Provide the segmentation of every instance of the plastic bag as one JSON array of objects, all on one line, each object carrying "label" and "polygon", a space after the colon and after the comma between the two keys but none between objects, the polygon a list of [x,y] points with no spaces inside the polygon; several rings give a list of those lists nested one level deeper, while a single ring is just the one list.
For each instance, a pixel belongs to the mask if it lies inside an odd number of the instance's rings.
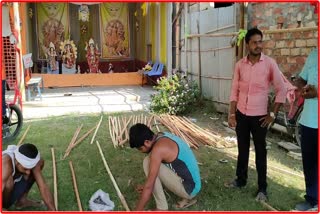
[{"label": "plastic bag", "polygon": [[99,190],[95,192],[92,196],[89,201],[89,208],[93,211],[111,211],[113,210],[115,206],[113,201],[110,200],[109,195],[110,194],[106,193],[100,189]]}]

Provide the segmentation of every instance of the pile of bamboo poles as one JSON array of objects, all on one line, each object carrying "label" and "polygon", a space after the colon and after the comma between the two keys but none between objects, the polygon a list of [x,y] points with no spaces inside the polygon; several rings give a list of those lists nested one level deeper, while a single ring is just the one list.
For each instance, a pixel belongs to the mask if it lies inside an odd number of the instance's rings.
[{"label": "pile of bamboo poles", "polygon": [[[142,114],[140,115],[133,115],[127,118],[128,117],[118,116],[120,117],[114,116],[109,116],[108,125],[109,123],[109,130],[112,141],[114,147],[123,146],[129,139],[129,130],[131,126],[137,123],[141,123],[146,125],[151,129],[154,124],[156,124],[155,116],[151,115],[146,115]],[[160,131],[157,125],[156,126],[157,130]]]},{"label": "pile of bamboo poles", "polygon": [[213,131],[210,131],[202,128],[195,124],[185,117],[174,116],[168,115],[161,115],[157,116],[157,120],[161,122],[169,131],[183,139],[191,148],[199,149],[198,148],[200,144],[206,145],[218,148],[234,147],[234,143],[228,141],[223,137]]},{"label": "pile of bamboo poles", "polygon": [[206,130],[191,122],[188,118],[184,117],[165,115],[156,116],[154,115],[142,115],[135,115],[128,117],[109,117],[109,128],[110,134],[114,147],[123,146],[129,139],[129,128],[133,125],[137,123],[141,123],[147,125],[151,130],[154,126],[159,133],[160,130],[157,124],[161,124],[164,126],[172,133],[178,136],[184,140],[191,148],[197,149],[200,144],[216,147],[217,148],[233,147],[236,145],[234,143],[227,140],[223,137],[211,130]]}]

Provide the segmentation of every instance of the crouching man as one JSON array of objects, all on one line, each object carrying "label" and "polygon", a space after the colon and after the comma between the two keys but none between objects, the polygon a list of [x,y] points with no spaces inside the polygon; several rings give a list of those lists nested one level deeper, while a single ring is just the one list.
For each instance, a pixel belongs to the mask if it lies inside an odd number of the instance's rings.
[{"label": "crouching man", "polygon": [[156,204],[156,210],[168,210],[168,205],[162,185],[182,199],[176,206],[176,208],[185,208],[196,203],[195,197],[201,189],[201,182],[199,170],[196,159],[192,151],[184,141],[178,137],[172,134],[167,132],[155,134],[144,124],[136,124],[131,127],[129,132],[130,140],[129,140],[131,148],[136,148],[143,153],[148,153],[143,162],[143,168],[146,175],[147,179],[143,187],[140,199],[136,206],[136,210],[144,210],[145,206],[153,194]]},{"label": "crouching man", "polygon": [[20,146],[10,145],[6,148],[8,149],[2,152],[2,208],[7,209],[14,204],[17,209],[20,209],[28,207],[38,207],[42,206],[42,203],[33,201],[28,199],[27,195],[33,184],[36,182],[43,200],[49,211],[55,211],[55,208],[52,195],[50,192],[49,188],[46,184],[41,171],[42,171],[44,164],[44,160],[40,158],[40,154],[37,149],[33,144],[24,144]]}]

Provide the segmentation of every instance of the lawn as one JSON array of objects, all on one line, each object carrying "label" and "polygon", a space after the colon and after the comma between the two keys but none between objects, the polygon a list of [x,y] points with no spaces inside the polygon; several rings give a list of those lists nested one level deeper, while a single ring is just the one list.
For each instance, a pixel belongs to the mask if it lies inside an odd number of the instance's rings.
[{"label": "lawn", "polygon": [[[105,168],[96,143],[90,145],[91,135],[72,150],[69,156],[64,161],[62,158],[78,126],[84,124],[79,137],[95,125],[100,120],[100,115],[88,115],[84,116],[72,115],[73,116],[55,117],[34,121],[25,121],[22,132],[13,144],[17,144],[28,126],[31,126],[24,142],[32,143],[36,145],[45,161],[43,173],[47,182],[53,194],[53,180],[51,146],[55,149],[58,184],[58,207],[60,211],[77,211],[78,207],[73,187],[69,161],[72,161],[77,180],[78,188],[83,210],[89,211],[89,198],[99,189],[109,193],[111,200],[115,202],[115,211],[125,211],[110,178]],[[235,175],[236,160],[231,158],[229,154],[237,154],[236,148],[216,150],[202,145],[198,150],[194,150],[199,164],[202,180],[202,189],[197,198],[197,204],[186,209],[190,211],[263,211],[267,209],[254,200],[257,188],[257,177],[255,169],[250,168],[249,172],[248,185],[244,188],[237,190],[226,189],[223,185],[225,181],[233,179]],[[140,195],[135,190],[136,184],[143,184],[145,178],[142,167],[144,155],[126,145],[122,148],[114,148],[109,134],[108,119],[109,115],[105,114],[101,125],[96,137],[102,148],[107,162],[117,183],[131,210],[133,210]],[[304,189],[304,178],[273,170],[268,167],[268,182],[269,204],[276,209],[284,211],[292,210],[297,202],[303,201]],[[196,119],[198,125],[220,132],[223,136],[235,136],[229,132],[220,124],[226,116],[204,109],[200,109],[189,116]],[[295,160],[288,156],[273,143],[268,153],[268,165],[301,174],[301,161]],[[170,210],[175,210],[174,206],[178,198],[166,190]],[[30,190],[30,198],[39,200],[40,196],[36,185]],[[145,209],[154,209],[154,203],[152,199]],[[134,113],[119,113],[111,115],[130,115]],[[227,159],[228,163],[220,163],[220,159]],[[274,142],[280,139],[276,135]],[[250,158],[254,158],[253,151]],[[133,114],[141,114],[140,111]],[[7,145],[3,145],[4,150]],[[10,210],[14,210],[13,206]]]}]

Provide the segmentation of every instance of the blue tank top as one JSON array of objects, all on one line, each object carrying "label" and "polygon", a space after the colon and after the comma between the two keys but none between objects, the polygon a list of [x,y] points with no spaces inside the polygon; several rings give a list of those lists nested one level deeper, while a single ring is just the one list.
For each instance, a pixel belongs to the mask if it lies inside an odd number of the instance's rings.
[{"label": "blue tank top", "polygon": [[178,176],[182,178],[183,182],[183,185],[186,191],[190,196],[194,196],[200,191],[201,187],[201,181],[200,174],[198,166],[197,161],[192,151],[186,143],[180,138],[179,137],[167,132],[164,132],[164,135],[158,137],[157,140],[163,137],[166,137],[170,139],[176,143],[178,147],[178,155],[176,159],[170,163],[165,163],[168,167],[174,171]]}]

